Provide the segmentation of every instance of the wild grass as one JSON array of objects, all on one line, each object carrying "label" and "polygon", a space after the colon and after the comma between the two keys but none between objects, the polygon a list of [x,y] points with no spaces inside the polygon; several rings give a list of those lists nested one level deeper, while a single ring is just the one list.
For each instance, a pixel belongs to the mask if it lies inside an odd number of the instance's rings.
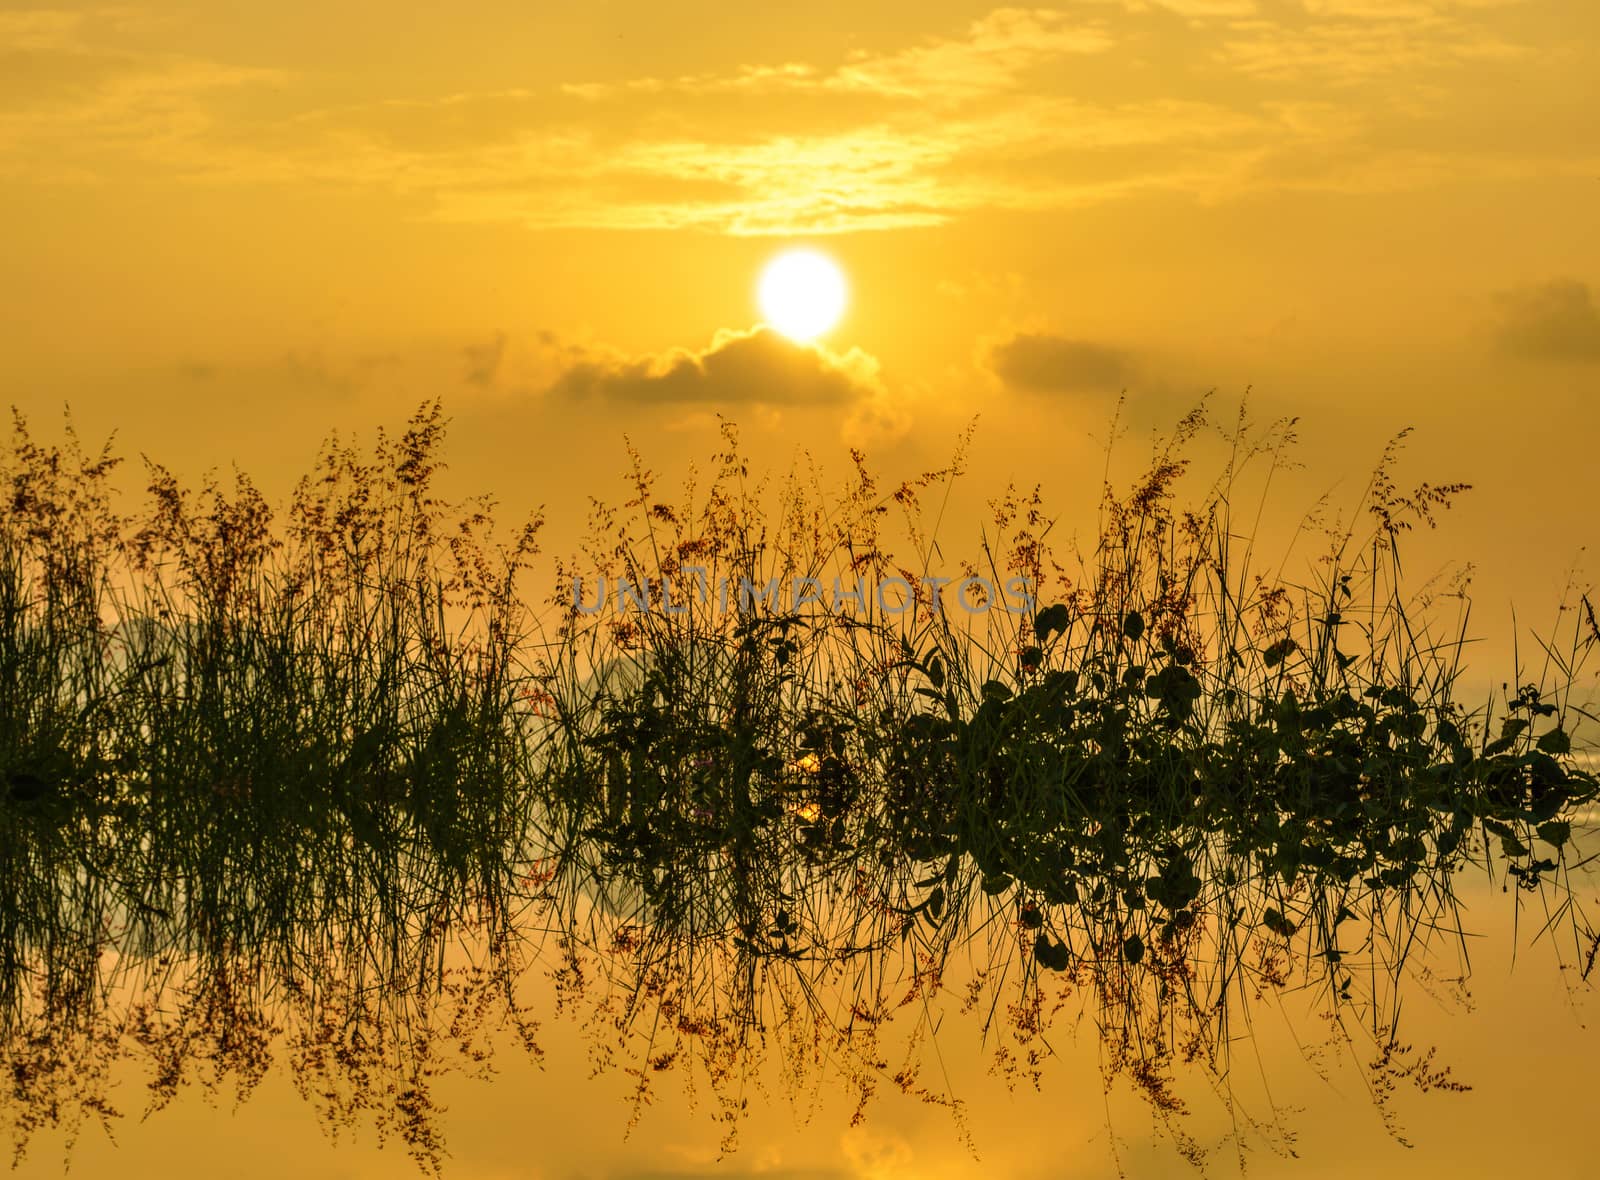
[{"label": "wild grass", "polygon": [[[1357,524],[1315,533],[1323,550],[1298,581],[1264,576],[1235,516],[1246,474],[1288,462],[1294,424],[1232,425],[1220,475],[1185,507],[1177,499],[1207,416],[1187,415],[1130,488],[1105,487],[1094,544],[1063,566],[1039,492],[1003,492],[964,572],[1036,592],[972,614],[920,582],[942,545],[924,522],[964,471],[965,439],[948,467],[884,488],[859,453],[843,486],[801,469],[775,488],[751,477],[730,425],[710,468],[669,501],[635,452],[624,503],[597,507],[585,549],[541,582],[538,519],[503,537],[485,500],[447,504],[433,491],[445,423],[436,403],[368,452],[333,439],[280,516],[244,477],[191,490],[150,464],[146,507],[133,517],[114,511],[111,452],[37,443],[20,417],[0,462],[0,1024],[12,1093],[5,1112],[19,1156],[38,1129],[112,1118],[108,1079],[126,1057],[145,1060],[153,1106],[193,1083],[246,1095],[277,1059],[334,1126],[371,1118],[435,1170],[444,1156],[429,1085],[444,1068],[481,1068],[507,1024],[530,1053],[540,1050],[521,980],[543,955],[561,1003],[590,1013],[602,1056],[622,1054],[640,1089],[674,1068],[708,1078],[733,1131],[742,1082],[774,1049],[791,1081],[816,1073],[870,1097],[880,1081],[953,1103],[886,1061],[880,1037],[899,1008],[955,989],[1016,1077],[1044,1067],[1050,1014],[1068,1002],[1092,1014],[1107,1065],[1172,1117],[1182,1067],[1223,1078],[1240,1017],[1266,993],[1305,987],[1368,1061],[1380,1103],[1401,1079],[1429,1088],[1456,1084],[1401,1037],[1399,994],[1406,971],[1465,929],[1455,885],[1464,868],[1507,875],[1518,899],[1537,896],[1585,979],[1600,941],[1575,896],[1577,817],[1596,801],[1597,781],[1576,740],[1586,714],[1571,694],[1600,639],[1590,598],[1580,595],[1544,647],[1546,678],[1474,710],[1458,698],[1467,627],[1409,596],[1398,551],[1465,487],[1397,484],[1398,440],[1382,455]],[[879,582],[897,575],[915,589],[912,610],[757,601],[744,611],[689,592],[695,586]],[[656,609],[578,608],[571,579],[624,578]]]}]

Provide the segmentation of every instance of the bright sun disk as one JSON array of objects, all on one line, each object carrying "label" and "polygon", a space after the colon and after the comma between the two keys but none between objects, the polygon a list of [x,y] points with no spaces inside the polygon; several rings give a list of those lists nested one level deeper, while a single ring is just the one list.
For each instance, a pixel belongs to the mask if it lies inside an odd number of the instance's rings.
[{"label": "bright sun disk", "polygon": [[758,292],[759,306],[768,323],[783,334],[798,342],[807,342],[825,333],[840,320],[847,300],[847,285],[842,271],[830,258],[814,250],[793,250],[780,255],[771,261],[762,272]]}]

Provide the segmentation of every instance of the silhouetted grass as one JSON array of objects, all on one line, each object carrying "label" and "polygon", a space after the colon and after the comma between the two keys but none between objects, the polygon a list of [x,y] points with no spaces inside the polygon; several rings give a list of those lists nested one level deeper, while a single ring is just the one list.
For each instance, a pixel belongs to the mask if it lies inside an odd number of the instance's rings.
[{"label": "silhouetted grass", "polygon": [[[1398,544],[1464,488],[1398,489],[1392,445],[1373,477],[1361,528],[1326,531],[1324,555],[1299,585],[1259,577],[1231,516],[1246,469],[1283,461],[1292,423],[1253,436],[1240,421],[1220,479],[1186,510],[1174,498],[1205,415],[1187,416],[1131,489],[1105,489],[1095,547],[1067,570],[1056,563],[1040,497],[1006,492],[967,573],[1026,578],[1051,594],[1020,613],[940,611],[925,589],[905,616],[765,604],[745,613],[689,596],[682,612],[574,609],[570,578],[625,577],[660,601],[664,580],[879,579],[931,572],[921,505],[960,475],[963,462],[883,490],[860,458],[842,489],[797,474],[775,492],[751,481],[730,426],[710,475],[667,502],[635,454],[628,503],[598,510],[585,553],[561,565],[552,597],[532,585],[538,520],[499,542],[486,503],[444,504],[432,490],[444,420],[434,404],[369,454],[332,441],[279,520],[247,480],[190,491],[152,465],[148,507],[135,519],[112,510],[110,454],[36,444],[19,418],[0,467],[0,1003],[17,1153],[37,1128],[111,1116],[105,1082],[123,1056],[145,1057],[156,1106],[191,1081],[248,1092],[280,1055],[306,1097],[337,1125],[371,1117],[435,1169],[443,1155],[427,1087],[442,1068],[483,1064],[494,1028],[508,1023],[536,1054],[535,1024],[517,990],[531,960],[551,950],[560,1003],[587,1005],[604,1051],[632,1051],[640,1089],[671,1067],[706,1070],[733,1129],[739,1079],[776,1044],[792,1077],[818,1066],[868,1098],[880,1079],[949,1102],[884,1064],[877,1033],[906,998],[936,994],[961,954],[964,1006],[1005,1016],[1000,1064],[1035,1073],[1054,997],[1069,992],[1093,1013],[1109,1065],[1170,1116],[1178,1065],[1223,1073],[1233,1020],[1265,990],[1314,987],[1346,1038],[1365,1037],[1380,1102],[1398,1079],[1450,1087],[1449,1074],[1402,1046],[1397,993],[1406,968],[1461,922],[1454,883],[1461,868],[1508,874],[1518,894],[1547,893],[1586,978],[1600,943],[1570,891],[1575,817],[1596,799],[1596,779],[1572,746],[1581,711],[1567,695],[1600,638],[1587,597],[1546,647],[1548,679],[1474,712],[1456,698],[1466,634],[1410,600],[1399,579]],[[897,559],[884,533],[898,513],[911,556]]]}]

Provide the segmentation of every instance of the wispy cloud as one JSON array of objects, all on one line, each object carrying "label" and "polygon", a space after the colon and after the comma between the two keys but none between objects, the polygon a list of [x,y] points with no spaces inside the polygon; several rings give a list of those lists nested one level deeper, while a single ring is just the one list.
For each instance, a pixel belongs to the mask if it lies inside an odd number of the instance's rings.
[{"label": "wispy cloud", "polygon": [[0,53],[8,53],[73,49],[80,44],[79,34],[87,17],[86,13],[59,10],[40,9],[0,13]]},{"label": "wispy cloud", "polygon": [[[733,234],[809,234],[931,226],[984,209],[1053,210],[1159,191],[1215,200],[1282,190],[1377,192],[1477,176],[1567,174],[1600,158],[1600,143],[1574,142],[1558,155],[1486,129],[1458,149],[1421,151],[1403,143],[1405,127],[1438,129],[1470,95],[1471,66],[1519,61],[1541,48],[1511,20],[1517,0],[1306,0],[1261,5],[1245,0],[1086,0],[1063,9],[1000,8],[965,26],[827,60],[734,61],[719,69],[424,96],[384,95],[311,109],[242,114],[227,93],[284,81],[273,69],[115,51],[112,18],[45,12],[11,14],[0,26],[0,53],[33,54],[28,99],[0,115],[1,168],[38,177],[104,177],[128,161],[161,168],[180,182],[329,185],[393,193],[441,221],[518,223],[535,228],[694,229]],[[52,91],[48,79],[79,78]]]},{"label": "wispy cloud", "polygon": [[826,70],[801,62],[744,66],[732,72],[681,76],[673,79],[643,78],[619,84],[569,84],[564,91],[593,101],[637,93],[660,94],[666,92],[707,93],[804,91],[886,96],[946,107],[959,105],[977,98],[1014,91],[1031,81],[1033,72],[1073,55],[1100,54],[1114,48],[1116,40],[1100,20],[1046,9],[1002,8],[972,23],[961,37],[926,37],[917,45],[887,53],[855,52],[844,62]]},{"label": "wispy cloud", "polygon": [[220,94],[242,87],[281,82],[287,75],[276,69],[232,64],[183,55],[135,50],[124,43],[123,33],[141,22],[139,11],[127,8],[95,8],[76,11],[37,9],[0,14],[0,133],[0,175],[73,180],[102,180],[108,164],[137,160],[170,165],[190,159],[192,146],[223,120],[211,101]]},{"label": "wispy cloud", "polygon": [[1264,80],[1315,84],[1344,89],[1398,76],[1413,84],[1423,81],[1421,74],[1488,61],[1515,59],[1535,52],[1531,47],[1424,6],[1366,6],[1355,3],[1325,12],[1328,18],[1297,25],[1282,25],[1266,22],[1243,27],[1223,41],[1217,58],[1240,73]]}]

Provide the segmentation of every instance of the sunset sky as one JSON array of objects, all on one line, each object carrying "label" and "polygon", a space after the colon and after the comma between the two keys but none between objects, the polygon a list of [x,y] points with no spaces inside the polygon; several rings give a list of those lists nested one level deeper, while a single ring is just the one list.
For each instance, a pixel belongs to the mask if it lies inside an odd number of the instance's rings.
[{"label": "sunset sky", "polygon": [[[1476,632],[1501,669],[1513,626],[1547,625],[1567,583],[1594,584],[1600,380],[1600,6],[1584,0],[1084,0],[1031,9],[962,2],[675,3],[664,0],[217,3],[213,0],[33,8],[0,5],[0,396],[53,438],[69,403],[80,433],[195,475],[236,464],[281,498],[329,431],[397,428],[424,398],[440,396],[451,419],[450,476],[463,491],[490,490],[515,513],[543,504],[553,549],[572,544],[591,495],[618,492],[625,433],[665,471],[715,450],[717,415],[735,420],[756,459],[782,471],[803,447],[841,474],[851,445],[897,476],[940,463],[974,414],[979,420],[958,528],[1009,482],[1042,484],[1068,530],[1092,519],[1114,404],[1123,392],[1127,468],[1208,389],[1226,421],[1248,387],[1255,418],[1299,415],[1303,467],[1275,486],[1272,527],[1290,528],[1321,494],[1352,509],[1387,438],[1410,425],[1409,477],[1474,484],[1437,534],[1418,541],[1416,571],[1472,564]],[[840,1137],[837,1117],[822,1137],[754,1143],[736,1167],[776,1177],[966,1176],[956,1144],[875,1147]],[[698,1176],[701,1145],[681,1157],[611,1151],[623,1119],[614,1103],[582,1122],[596,1155],[563,1142],[556,1161],[528,1173],[508,1143],[522,1128],[496,1123],[455,1176]],[[851,302],[839,326],[809,346],[763,329],[755,292],[763,265],[794,245],[824,250],[847,275]],[[284,1168],[311,1177],[394,1175],[402,1160],[328,1150],[292,1096],[263,1101],[287,1125]],[[1084,1156],[1081,1171],[988,1174],[1107,1175],[1100,1116],[1056,1133],[992,1098],[1010,1159],[1038,1149]],[[1486,1058],[1575,1077],[1564,1047],[1510,1045],[1504,1025],[1462,1024]],[[1468,1159],[1502,1141],[1491,1117],[1476,1116],[1449,1149]],[[1431,1157],[1379,1145],[1372,1175],[1415,1174]],[[1570,1012],[1540,1015],[1554,1041],[1600,1048]],[[1303,1114],[1304,1127],[1371,1126],[1363,1101],[1344,1101],[1337,1125]],[[1257,1175],[1326,1176],[1327,1151],[1303,1168],[1260,1160]],[[227,1123],[195,1151],[224,1150]],[[543,1134],[577,1133],[570,1112]],[[1507,1109],[1537,1093],[1503,1089]]]}]

